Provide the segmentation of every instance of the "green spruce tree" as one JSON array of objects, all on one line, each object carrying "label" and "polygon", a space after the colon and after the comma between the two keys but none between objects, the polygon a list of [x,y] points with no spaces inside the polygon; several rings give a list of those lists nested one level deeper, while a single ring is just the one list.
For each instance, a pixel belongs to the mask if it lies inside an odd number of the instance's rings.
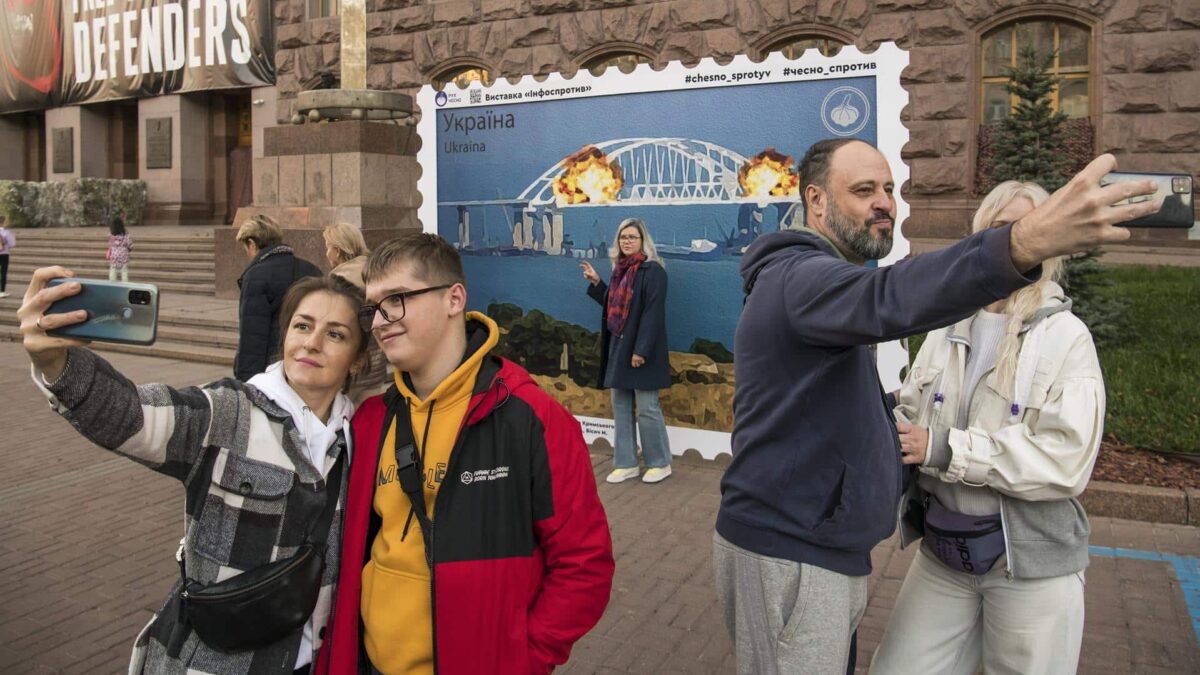
[{"label": "green spruce tree", "polygon": [[[1040,55],[1028,46],[1019,52],[1017,65],[1008,70],[1010,79],[1006,89],[1019,100],[1009,117],[1002,121],[993,134],[993,177],[997,183],[1009,180],[1033,182],[1052,192],[1068,181],[1068,162],[1064,148],[1062,129],[1065,113],[1052,110],[1052,95],[1060,80],[1051,73],[1055,54]],[[1127,319],[1127,303],[1101,289],[1113,285],[1105,266],[1099,263],[1100,251],[1096,249],[1066,261],[1062,283],[1073,304],[1073,311],[1089,328],[1098,347],[1115,343],[1132,336],[1133,331]]]},{"label": "green spruce tree", "polygon": [[1066,182],[1067,164],[1062,137],[1062,124],[1067,114],[1052,109],[1052,95],[1060,80],[1050,72],[1054,61],[1054,54],[1040,55],[1030,46],[1020,50],[1017,65],[1008,69],[1009,81],[1006,86],[1009,93],[1017,97],[1017,105],[993,134],[993,175],[997,183],[1009,180],[1033,181],[1050,191],[1054,191]]}]

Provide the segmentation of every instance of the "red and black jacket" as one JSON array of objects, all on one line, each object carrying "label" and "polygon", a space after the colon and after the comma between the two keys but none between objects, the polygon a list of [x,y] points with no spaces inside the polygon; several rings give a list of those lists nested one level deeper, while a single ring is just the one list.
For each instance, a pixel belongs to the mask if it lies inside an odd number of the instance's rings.
[{"label": "red and black jacket", "polygon": [[[434,668],[439,675],[548,673],[568,659],[572,645],[596,624],[608,603],[614,569],[610,533],[579,424],[569,412],[538,387],[525,370],[510,361],[489,354],[481,366],[467,414],[450,457],[446,479],[438,490],[431,541]],[[380,524],[372,506],[376,481],[381,446],[389,407],[399,395],[394,385],[387,393],[364,401],[353,421],[355,456],[351,467],[337,598],[314,672],[341,675],[360,672],[367,665],[360,634],[361,574]],[[470,484],[460,476],[508,466],[508,478]]]}]

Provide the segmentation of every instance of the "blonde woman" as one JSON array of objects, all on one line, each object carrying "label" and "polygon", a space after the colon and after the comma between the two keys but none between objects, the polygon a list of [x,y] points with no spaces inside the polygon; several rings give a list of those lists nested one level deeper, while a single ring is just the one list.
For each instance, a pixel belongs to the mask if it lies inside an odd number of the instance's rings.
[{"label": "blonde woman", "polygon": [[342,277],[363,288],[362,274],[366,259],[369,252],[360,228],[345,222],[341,222],[328,226],[323,233],[323,237],[326,248],[326,256],[333,273]]},{"label": "blonde woman", "polygon": [[582,262],[583,275],[589,283],[587,293],[602,306],[601,388],[611,388],[615,424],[614,469],[605,479],[610,483],[618,483],[639,476],[634,427],[636,421],[646,471],[641,480],[646,483],[659,483],[671,474],[671,452],[657,390],[670,387],[665,311],[667,275],[644,222],[636,218],[628,218],[618,227],[611,254],[613,272],[609,283],[605,284],[590,263]]},{"label": "blonde woman", "polygon": [[[1077,498],[1087,484],[1099,449],[1105,410],[1105,389],[1093,340],[1086,326],[1070,312],[1071,303],[1055,280],[1061,268],[1061,258],[1044,261],[1040,280],[949,328],[934,331],[927,337],[903,386],[896,411],[903,463],[919,465],[919,476],[902,502],[901,545],[923,538],[871,667],[871,673],[968,674],[976,671],[1055,675],[1076,671],[1084,620],[1084,571],[1088,564],[1088,519]],[[1015,222],[1049,198],[1038,185],[1009,181],[997,186],[983,201],[973,220],[974,231]]]},{"label": "blonde woman", "polygon": [[[367,247],[360,228],[349,223],[339,222],[327,227],[323,233],[327,259],[332,269],[331,273],[352,283],[365,293],[364,270],[369,251]],[[351,380],[348,393],[356,406],[370,397],[385,392],[392,381],[390,374],[391,370],[386,358],[373,338],[368,348],[368,367]]]}]

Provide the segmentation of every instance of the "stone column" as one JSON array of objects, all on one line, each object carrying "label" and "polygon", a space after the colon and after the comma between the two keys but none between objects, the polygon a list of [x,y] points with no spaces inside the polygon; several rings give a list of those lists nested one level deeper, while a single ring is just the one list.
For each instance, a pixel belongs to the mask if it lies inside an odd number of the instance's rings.
[{"label": "stone column", "polygon": [[364,90],[368,87],[366,83],[367,61],[366,34],[366,0],[342,0],[339,9],[341,24],[341,56],[340,61],[341,89]]},{"label": "stone column", "polygon": [[[209,184],[212,179],[208,160],[210,136],[208,103],[203,95],[188,95],[184,94],[140,99],[138,103],[138,174],[147,183],[148,199],[145,219],[156,223],[177,224],[184,222],[211,219],[213,215]],[[170,131],[170,167],[147,168],[153,151],[148,146],[148,122],[169,119]]]},{"label": "stone column", "polygon": [[275,86],[253,88],[251,92],[251,112],[253,135],[253,158],[264,158],[264,141],[265,129],[276,126],[277,97],[277,90]]},{"label": "stone column", "polygon": [[0,117],[0,147],[10,149],[0,156],[0,179],[9,180],[25,180],[27,175],[26,126],[24,118],[18,116],[8,115]]},{"label": "stone column", "polygon": [[254,206],[239,209],[232,226],[214,229],[217,297],[237,298],[236,280],[245,266],[245,257],[235,240],[238,226],[261,212],[277,220],[285,231],[285,242],[296,250],[298,255],[327,270],[321,229],[335,222],[346,222],[359,226],[370,248],[402,232],[421,229],[415,213],[421,202],[416,186],[420,171],[415,155],[415,128],[390,123],[354,120],[344,120],[314,124],[277,126],[264,129],[264,157],[254,159]]},{"label": "stone column", "polygon": [[[107,115],[86,106],[71,106],[47,110],[45,119],[46,135],[47,181],[61,181],[84,177],[108,177],[109,163],[109,127]],[[71,129],[73,150],[70,171],[55,172],[54,155],[54,129]]]}]

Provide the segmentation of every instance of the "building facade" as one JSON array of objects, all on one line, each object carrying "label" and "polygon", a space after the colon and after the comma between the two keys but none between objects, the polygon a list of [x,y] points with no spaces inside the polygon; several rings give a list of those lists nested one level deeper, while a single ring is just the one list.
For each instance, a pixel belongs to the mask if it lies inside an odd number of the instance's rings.
[{"label": "building facade", "polygon": [[[1057,54],[1052,68],[1061,79],[1053,104],[1068,115],[1073,152],[1081,158],[1106,151],[1117,154],[1122,170],[1200,173],[1200,4],[1194,0],[1075,0],[1058,4],[1000,0],[367,0],[368,87],[413,92],[426,84],[452,87],[475,80],[630,67],[644,62],[657,67],[675,59],[689,65],[709,56],[721,62],[742,53],[755,60],[774,50],[795,57],[810,47],[830,54],[849,44],[868,52],[884,41],[893,41],[911,53],[902,81],[911,98],[902,116],[911,134],[904,153],[913,177],[903,189],[913,213],[906,228],[909,237],[955,237],[964,234],[972,212],[990,180],[987,164],[988,126],[1007,115],[1012,102],[1004,88],[1005,72],[1023,46]],[[249,194],[249,156],[262,157],[261,128],[290,122],[299,90],[337,86],[340,32],[337,0],[273,0],[274,86],[204,91],[0,115],[0,145],[19,150],[0,157],[0,178],[58,179],[76,176],[141,177],[150,185],[151,220],[183,221],[228,219]],[[146,119],[155,116],[176,119],[178,155],[186,160],[167,170],[147,168]],[[77,160],[68,174],[53,171],[51,129],[76,127]],[[1143,231],[1134,236],[1159,241],[1187,234]]]}]

